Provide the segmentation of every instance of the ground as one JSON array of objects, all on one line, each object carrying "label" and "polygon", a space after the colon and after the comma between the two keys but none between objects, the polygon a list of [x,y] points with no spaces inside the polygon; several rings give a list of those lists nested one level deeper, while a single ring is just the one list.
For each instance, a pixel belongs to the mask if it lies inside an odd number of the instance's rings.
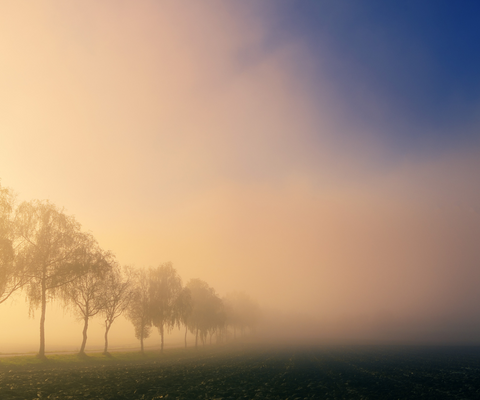
[{"label": "ground", "polygon": [[100,355],[93,355],[87,359],[78,359],[74,356],[51,356],[47,362],[35,361],[34,357],[3,358],[0,362],[0,399],[9,399],[224,399],[470,399],[480,399],[480,348],[468,347],[319,347],[262,347],[251,345],[238,345],[226,347],[213,347],[198,349],[170,349],[163,355],[151,351],[143,357],[136,353],[114,353],[110,359]]}]

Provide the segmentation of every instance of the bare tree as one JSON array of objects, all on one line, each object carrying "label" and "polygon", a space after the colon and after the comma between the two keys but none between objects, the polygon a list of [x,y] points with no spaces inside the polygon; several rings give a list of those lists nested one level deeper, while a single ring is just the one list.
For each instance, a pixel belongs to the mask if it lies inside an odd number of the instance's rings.
[{"label": "bare tree", "polygon": [[83,321],[82,341],[79,353],[80,356],[85,356],[85,348],[87,340],[87,333],[90,319],[102,311],[104,307],[102,292],[103,294],[105,276],[106,278],[113,262],[111,254],[102,252],[93,242],[91,247],[87,249],[82,256],[83,258],[82,262],[89,271],[64,285],[61,292],[66,305],[70,307],[76,317]]},{"label": "bare tree", "polygon": [[187,339],[188,327],[189,319],[192,314],[193,310],[193,302],[190,289],[186,287],[184,287],[179,294],[175,302],[174,309],[175,319],[179,328],[181,324],[185,326],[185,348],[187,348]]},{"label": "bare tree", "polygon": [[79,223],[71,216],[65,215],[63,211],[48,201],[40,201],[36,200],[31,202],[24,202],[17,209],[15,220],[15,228],[19,239],[17,256],[28,273],[30,278],[27,289],[27,296],[30,302],[30,308],[31,312],[39,306],[41,307],[40,328],[40,345],[38,357],[45,358],[45,319],[47,302],[55,297],[62,286],[71,282],[86,272],[89,266],[84,263],[84,255],[94,241],[91,236],[81,232]]},{"label": "bare tree", "polygon": [[152,321],[159,331],[161,338],[161,351],[163,354],[164,344],[164,339],[165,329],[169,330],[175,325],[175,302],[182,288],[181,279],[171,263],[165,263],[154,269],[150,269],[149,273],[150,281],[150,289],[151,311]]},{"label": "bare tree", "polygon": [[134,287],[134,278],[132,270],[126,267],[123,273],[118,264],[114,264],[103,281],[103,289],[101,294],[102,304],[103,304],[101,313],[105,318],[105,337],[104,355],[109,355],[108,350],[108,333],[114,321],[127,310],[135,294]]},{"label": "bare tree", "polygon": [[15,256],[15,233],[13,217],[14,213],[14,196],[11,190],[0,185],[0,304],[5,301],[16,291],[25,285],[29,280],[29,276],[26,272],[24,263],[20,262],[19,258]]},{"label": "bare tree", "polygon": [[152,321],[151,323],[150,307],[149,284],[149,278],[147,272],[143,269],[138,271],[134,276],[134,286],[133,295],[127,309],[127,317],[132,323],[134,325],[136,338],[140,340],[141,346],[141,353],[144,353],[144,340],[150,336]]}]

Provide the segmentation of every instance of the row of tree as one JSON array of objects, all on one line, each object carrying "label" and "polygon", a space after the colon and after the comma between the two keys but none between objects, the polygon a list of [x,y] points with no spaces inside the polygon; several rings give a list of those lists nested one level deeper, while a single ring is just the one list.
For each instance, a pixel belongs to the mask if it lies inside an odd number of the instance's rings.
[{"label": "row of tree", "polygon": [[234,293],[221,299],[207,283],[199,279],[192,279],[184,287],[177,272],[170,262],[155,268],[145,269],[121,268],[112,253],[102,250],[91,234],[82,231],[79,223],[71,216],[67,216],[64,211],[48,201],[23,202],[17,208],[12,190],[0,186],[0,303],[4,302],[15,292],[21,289],[26,293],[32,312],[40,307],[40,339],[39,358],[45,358],[45,324],[47,304],[55,298],[60,298],[83,322],[83,334],[80,354],[84,354],[87,338],[89,320],[97,315],[103,315],[105,323],[105,342],[104,353],[108,355],[108,334],[114,321],[123,314],[133,323],[136,337],[140,340],[142,353],[144,339],[149,337],[152,327],[157,328],[161,338],[161,351],[163,352],[165,333],[176,327],[185,327],[185,347],[188,330],[195,335],[195,347],[200,339],[203,343],[214,335],[219,342],[226,339],[227,327],[232,327],[235,335],[238,330],[253,329],[259,318],[259,307],[246,294]]}]

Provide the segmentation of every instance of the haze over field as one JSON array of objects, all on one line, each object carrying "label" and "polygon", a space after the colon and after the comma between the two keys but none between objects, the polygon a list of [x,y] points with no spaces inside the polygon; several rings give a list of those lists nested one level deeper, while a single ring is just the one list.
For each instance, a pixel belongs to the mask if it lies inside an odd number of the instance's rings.
[{"label": "haze over field", "polygon": [[[480,333],[480,13],[479,4],[419,2],[243,1],[28,2],[11,0],[0,4],[0,183],[18,192],[18,200],[48,199],[71,214],[97,239],[101,247],[114,253],[121,264],[148,267],[171,261],[185,282],[194,277],[207,281],[221,296],[236,290],[247,292],[260,303],[270,324],[261,331],[280,339],[343,340],[363,342],[479,343]],[[23,294],[17,294],[14,301],[0,305],[0,352],[38,347],[38,318],[29,320]],[[47,350],[80,344],[81,326],[58,306],[47,309]],[[128,321],[112,326],[111,345],[138,343]],[[89,345],[102,344],[101,319],[89,335]],[[157,333],[146,344],[159,342]]]}]

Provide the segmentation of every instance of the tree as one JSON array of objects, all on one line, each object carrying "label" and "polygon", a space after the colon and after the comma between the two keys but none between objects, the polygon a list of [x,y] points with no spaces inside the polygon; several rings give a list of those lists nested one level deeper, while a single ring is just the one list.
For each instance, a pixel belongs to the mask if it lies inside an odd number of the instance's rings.
[{"label": "tree", "polygon": [[187,348],[187,339],[188,327],[189,319],[192,314],[193,310],[193,302],[190,289],[186,287],[184,287],[179,294],[175,302],[174,309],[174,313],[176,317],[176,321],[179,328],[181,324],[185,326],[185,348]]},{"label": "tree", "polygon": [[134,285],[132,298],[127,309],[127,317],[132,323],[134,325],[136,338],[140,340],[141,346],[141,353],[144,353],[144,340],[150,336],[151,328],[150,302],[149,291],[149,278],[147,272],[143,269],[138,271],[134,276]]},{"label": "tree", "polygon": [[11,190],[0,185],[0,304],[5,301],[16,291],[25,285],[28,281],[29,277],[25,270],[25,266],[15,255],[14,245],[16,240],[13,217],[14,211],[14,196]]},{"label": "tree", "polygon": [[88,272],[65,284],[62,288],[62,296],[67,306],[71,307],[73,312],[78,318],[84,322],[82,334],[82,341],[79,353],[80,356],[85,356],[85,348],[87,340],[87,332],[89,324],[89,319],[101,312],[104,308],[104,304],[102,294],[104,287],[104,281],[110,269],[113,261],[111,254],[102,252],[95,243],[91,243],[82,256],[83,260],[81,261]]},{"label": "tree", "polygon": [[151,316],[153,325],[157,327],[161,337],[161,351],[163,354],[165,327],[168,331],[174,326],[176,318],[174,311],[175,302],[182,288],[181,279],[171,263],[165,263],[156,268],[149,271],[150,285]]},{"label": "tree", "polygon": [[123,273],[118,264],[113,264],[112,268],[107,274],[103,282],[103,289],[101,295],[103,305],[101,312],[105,319],[105,337],[104,355],[108,355],[108,333],[114,321],[126,311],[132,301],[135,294],[134,287],[134,278],[132,270],[126,267]]},{"label": "tree", "polygon": [[187,285],[190,290],[193,303],[193,308],[192,313],[189,319],[189,330],[195,334],[195,347],[198,347],[198,339],[199,333],[203,343],[205,342],[208,332],[216,327],[220,320],[220,317],[223,310],[223,302],[216,294],[214,289],[210,287],[207,283],[199,279],[191,279]]},{"label": "tree", "polygon": [[246,328],[253,330],[258,323],[261,314],[259,305],[244,292],[234,292],[228,294],[224,299],[226,315],[226,324],[233,327],[234,331],[234,337],[236,337],[236,331],[238,328],[243,336]]},{"label": "tree", "polygon": [[24,202],[16,209],[15,224],[16,232],[19,238],[18,249],[18,256],[30,278],[27,288],[27,296],[30,302],[31,312],[40,305],[41,309],[40,326],[40,345],[38,357],[45,358],[45,319],[47,302],[56,296],[60,288],[87,272],[89,266],[84,263],[85,259],[84,255],[94,241],[91,236],[81,232],[79,223],[71,216],[65,215],[63,211],[48,201],[41,201],[35,200],[30,202]]},{"label": "tree", "polygon": [[[213,334],[215,334],[219,331],[224,327],[226,318],[223,301],[215,294],[209,297],[207,304],[207,311],[206,315],[207,321],[207,325],[206,329],[210,336],[210,345],[211,343]],[[218,340],[218,334],[217,336],[217,342]],[[206,337],[206,335],[203,336]]]}]

